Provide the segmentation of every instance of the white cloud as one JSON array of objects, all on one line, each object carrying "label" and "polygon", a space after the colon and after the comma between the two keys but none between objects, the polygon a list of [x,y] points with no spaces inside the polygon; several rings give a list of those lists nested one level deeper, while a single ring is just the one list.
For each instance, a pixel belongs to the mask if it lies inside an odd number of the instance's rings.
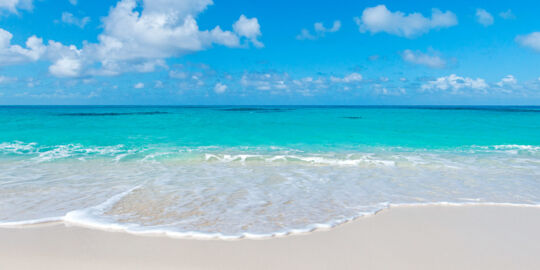
[{"label": "white cloud", "polygon": [[528,47],[534,50],[539,51],[540,51],[540,32],[534,32],[524,36],[520,36],[516,37],[516,41],[523,46]]},{"label": "white cloud", "polygon": [[163,82],[159,80],[157,80],[156,82],[155,80],[154,88],[163,88],[164,86]]},{"label": "white cloud", "polygon": [[399,96],[407,94],[407,92],[404,88],[400,87],[392,89],[389,88],[379,84],[376,84],[372,86],[372,88],[375,94],[379,95],[388,96]]},{"label": "white cloud", "polygon": [[66,46],[58,42],[53,41],[49,41],[49,43],[47,44],[45,52],[41,59],[48,60],[52,62],[52,64],[49,68],[49,72],[53,75],[59,77],[76,77],[80,76],[83,69],[83,59],[81,55],[82,51],[78,49],[73,45],[69,46]]},{"label": "white cloud", "polygon": [[86,17],[80,18],[75,17],[72,13],[67,12],[63,12],[62,14],[61,21],[67,24],[70,24],[75,25],[81,28],[84,28],[86,24],[90,22],[90,17]]},{"label": "white cloud", "polygon": [[239,82],[244,91],[250,91],[254,90],[265,91],[273,95],[278,95],[298,93],[304,96],[309,96],[322,91],[327,88],[326,79],[322,77],[306,77],[294,79],[287,73],[268,72],[264,73],[256,72],[247,72],[242,75]]},{"label": "white cloud", "polygon": [[9,77],[1,75],[0,76],[0,84],[9,83],[17,80],[17,78]]},{"label": "white cloud", "polygon": [[17,14],[18,13],[18,9],[23,9],[28,10],[32,9],[33,5],[33,0],[0,0],[0,11],[2,10],[6,10],[9,12]]},{"label": "white cloud", "polygon": [[140,82],[138,83],[136,83],[133,87],[136,89],[140,89],[144,88],[145,84],[144,86],[144,83]]},{"label": "white cloud", "polygon": [[227,85],[221,83],[217,83],[214,87],[214,91],[219,94],[224,93],[227,89],[228,88]]},{"label": "white cloud", "polygon": [[387,9],[385,5],[380,5],[375,7],[366,8],[363,12],[361,17],[355,17],[354,19],[359,27],[360,32],[364,33],[369,31],[373,34],[383,32],[407,38],[413,38],[426,33],[433,29],[444,28],[454,26],[458,24],[457,18],[455,14],[449,11],[444,12],[433,8],[431,18],[425,17],[419,13],[406,14],[400,11],[392,12]]},{"label": "white cloud", "polygon": [[482,90],[487,89],[488,85],[485,80],[480,78],[474,79],[467,77],[462,77],[452,74],[451,75],[444,77],[437,78],[436,80],[427,82],[421,86],[421,90],[425,91],[428,90],[452,90],[455,92],[461,89],[467,89]]},{"label": "white cloud", "polygon": [[[241,41],[246,40],[258,47],[264,46],[258,39],[261,35],[260,26],[256,18],[248,18],[243,14],[233,25],[234,31],[223,31],[219,25],[210,30],[200,30],[195,19],[198,14],[205,10],[207,6],[212,4],[212,0],[187,0],[183,1],[169,0],[120,0],[110,11],[108,15],[102,19],[103,31],[98,37],[98,43],[84,43],[83,47],[79,49],[74,46],[66,46],[52,40],[45,46],[40,38],[32,37],[27,41],[27,48],[10,44],[11,34],[4,30],[0,30],[0,65],[4,65],[41,60],[47,60],[53,62],[49,70],[53,75],[67,77],[75,77],[83,75],[115,75],[125,72],[151,72],[157,67],[166,67],[164,59],[172,57],[176,57],[210,48],[214,43],[230,47],[241,47]],[[79,22],[72,16],[66,14],[64,20],[83,26],[86,22],[82,18]]]},{"label": "white cloud", "polygon": [[322,22],[317,22],[314,24],[314,28],[315,34],[311,34],[309,30],[307,29],[302,29],[300,33],[296,37],[296,39],[301,40],[305,40],[307,39],[312,40],[316,39],[325,35],[325,33],[333,33],[339,31],[341,27],[341,23],[339,20],[335,20],[337,21],[334,21],[332,27],[328,28],[326,28]]},{"label": "white cloud", "polygon": [[352,72],[354,73],[349,74],[342,78],[331,76],[330,79],[332,82],[345,83],[359,82],[363,80],[363,76],[361,74]]},{"label": "white cloud", "polygon": [[183,79],[187,78],[187,73],[182,71],[172,70],[169,73],[169,77],[177,79]]},{"label": "white cloud", "polygon": [[45,52],[46,48],[43,44],[43,40],[33,36],[27,39],[26,44],[26,48],[18,45],[12,45],[11,40],[13,36],[10,32],[0,28],[0,66],[5,65],[9,65],[18,64],[35,61],[39,59]]},{"label": "white cloud", "polygon": [[246,37],[257,46],[263,46],[257,39],[261,34],[260,27],[256,18],[249,19],[243,14],[234,25],[235,33],[228,31],[224,31],[218,26],[211,30],[200,31],[194,17],[213,2],[207,0],[191,0],[185,1],[163,0],[144,0],[143,9],[140,13],[136,11],[138,7],[136,0],[122,0],[111,10],[108,16],[103,19],[104,31],[98,38],[99,43],[86,45],[82,50],[95,61],[100,63],[103,74],[116,74],[131,68],[133,62],[144,62],[155,59],[161,59],[171,57],[177,57],[189,53],[206,49],[214,43],[232,47],[240,47],[240,37]]},{"label": "white cloud", "polygon": [[144,8],[143,12],[147,13],[148,15],[153,14],[169,14],[173,17],[167,19],[175,20],[178,18],[183,18],[189,15],[197,14],[205,10],[208,6],[213,4],[213,0],[185,0],[181,1],[175,0],[142,0],[144,4]]},{"label": "white cloud", "polygon": [[320,22],[315,23],[314,26],[315,31],[318,32],[323,33],[330,32],[330,33],[339,31],[339,30],[341,27],[341,23],[339,20],[335,20],[337,21],[334,21],[332,26],[331,28],[327,28]]},{"label": "white cloud", "polygon": [[476,10],[476,14],[475,14],[477,22],[481,24],[486,27],[491,25],[494,23],[494,19],[492,15],[487,11],[484,9],[480,9],[480,8]]},{"label": "white cloud", "polygon": [[503,78],[496,84],[500,87],[509,86],[514,86],[518,83],[517,82],[516,78],[512,75],[508,75]]},{"label": "white cloud", "polygon": [[504,12],[500,12],[499,15],[501,18],[509,20],[507,19],[515,19],[516,17],[513,13],[511,9],[508,10]]},{"label": "white cloud", "polygon": [[[209,31],[199,31],[198,26],[193,16],[189,14],[184,17],[180,17],[176,14],[187,12],[183,10],[176,10],[172,8],[168,12],[160,12],[155,2],[167,2],[165,1],[144,1],[144,9],[140,13],[135,10],[138,6],[136,0],[122,0],[111,10],[108,16],[103,19],[104,32],[98,38],[100,42],[96,44],[90,44],[85,49],[94,52],[99,60],[106,66],[110,63],[125,60],[162,58],[201,50],[211,43],[213,37]],[[176,1],[168,1],[173,8]],[[200,2],[192,0],[183,2]]]},{"label": "white cloud", "polygon": [[57,60],[54,64],[49,67],[49,72],[53,75],[59,77],[75,77],[79,75],[81,71],[82,67],[82,65],[81,61],[75,58],[65,57]]},{"label": "white cloud", "polygon": [[69,2],[73,5],[77,5],[78,4],[78,0],[69,0]]},{"label": "white cloud", "polygon": [[446,61],[437,55],[436,54],[435,56],[436,52],[432,51],[432,55],[424,53],[420,51],[405,50],[402,54],[402,58],[407,62],[419,65],[422,65],[433,68],[441,68],[445,67],[446,63]]},{"label": "white cloud", "polygon": [[33,79],[35,78],[30,78],[28,79],[27,80],[27,87],[32,88],[36,86],[36,85],[40,85],[40,81],[38,80]]},{"label": "white cloud", "polygon": [[259,90],[267,91],[278,90],[280,91],[289,89],[291,84],[291,80],[290,76],[286,73],[244,73],[239,81],[241,85],[247,88],[253,88]]},{"label": "white cloud", "polygon": [[241,15],[239,19],[233,24],[233,29],[239,36],[248,38],[256,47],[262,47],[265,45],[257,39],[262,35],[260,30],[260,26],[257,18],[248,19],[245,15]]},{"label": "white cloud", "polygon": [[313,40],[317,38],[317,37],[313,35],[306,29],[302,29],[300,33],[296,37],[296,39],[301,40]]}]

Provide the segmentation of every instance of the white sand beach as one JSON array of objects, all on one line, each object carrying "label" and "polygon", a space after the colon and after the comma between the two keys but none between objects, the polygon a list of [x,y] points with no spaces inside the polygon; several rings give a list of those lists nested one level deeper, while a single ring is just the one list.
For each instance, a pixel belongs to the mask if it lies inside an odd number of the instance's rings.
[{"label": "white sand beach", "polygon": [[139,236],[116,232],[109,232],[56,224],[20,229],[0,229],[0,269],[223,269],[476,269],[540,269],[540,208],[504,206],[408,206],[391,208],[369,217],[365,217],[330,230],[264,240],[253,240],[247,239],[230,241],[220,240],[176,239],[161,237]]}]

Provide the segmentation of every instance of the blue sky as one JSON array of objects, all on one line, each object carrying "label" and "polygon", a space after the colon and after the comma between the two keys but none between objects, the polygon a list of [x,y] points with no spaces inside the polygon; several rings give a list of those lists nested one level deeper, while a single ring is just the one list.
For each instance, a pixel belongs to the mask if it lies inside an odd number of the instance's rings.
[{"label": "blue sky", "polygon": [[540,3],[529,1],[290,1],[134,0],[103,1],[99,0],[0,0],[0,104],[269,104],[388,105],[445,104],[540,105],[540,20],[537,15]]}]

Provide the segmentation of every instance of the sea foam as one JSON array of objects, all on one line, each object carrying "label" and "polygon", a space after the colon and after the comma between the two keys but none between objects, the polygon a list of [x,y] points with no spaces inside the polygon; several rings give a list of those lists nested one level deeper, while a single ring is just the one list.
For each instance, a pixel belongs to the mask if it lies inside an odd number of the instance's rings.
[{"label": "sea foam", "polygon": [[[172,237],[216,238],[225,239],[275,237],[333,227],[362,216],[370,215],[392,206],[409,205],[472,205],[483,204],[516,205],[536,207],[540,201],[540,173],[538,169],[540,158],[534,151],[534,147],[523,147],[527,152],[509,153],[508,148],[519,148],[514,146],[480,148],[470,147],[474,152],[467,150],[431,150],[383,149],[367,152],[338,151],[334,152],[306,151],[278,148],[263,151],[252,148],[234,148],[224,149],[215,147],[175,149],[160,149],[126,150],[124,146],[106,147],[79,146],[71,147],[46,147],[30,143],[15,143],[16,146],[5,144],[6,154],[0,163],[0,226],[15,227],[48,222],[60,221],[70,225],[148,235],[166,235]],[[71,151],[71,156],[46,160],[40,159],[40,154],[54,149]]]}]

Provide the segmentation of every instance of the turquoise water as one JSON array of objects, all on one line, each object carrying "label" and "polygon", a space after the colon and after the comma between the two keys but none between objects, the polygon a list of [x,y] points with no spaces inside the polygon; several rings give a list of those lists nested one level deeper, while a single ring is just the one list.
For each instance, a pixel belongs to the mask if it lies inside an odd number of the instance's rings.
[{"label": "turquoise water", "polygon": [[397,204],[454,203],[502,203],[537,205],[540,201],[540,107],[299,107],[222,106],[218,107],[0,107],[0,220],[6,227],[48,220],[61,220],[69,223],[141,233],[156,232],[182,236],[232,237],[283,234],[334,225]]},{"label": "turquoise water", "polygon": [[451,107],[401,108],[383,107],[330,107],[326,108],[316,107],[0,107],[0,142],[24,141],[38,143],[45,146],[76,144],[99,146],[125,145],[129,147],[155,146],[164,147],[187,147],[210,146],[236,147],[241,146],[273,146],[325,150],[334,150],[342,147],[354,149],[360,146],[380,146],[422,148],[447,148],[477,145],[500,145],[505,144],[528,145],[540,145],[540,107],[473,107],[456,109]]}]

